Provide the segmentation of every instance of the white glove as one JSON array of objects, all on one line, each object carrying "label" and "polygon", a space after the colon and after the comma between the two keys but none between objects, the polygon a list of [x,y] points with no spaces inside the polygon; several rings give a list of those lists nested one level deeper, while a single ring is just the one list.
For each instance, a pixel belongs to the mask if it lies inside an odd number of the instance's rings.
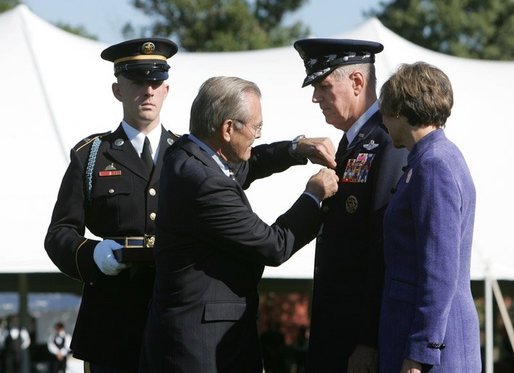
[{"label": "white glove", "polygon": [[116,259],[113,251],[124,247],[115,241],[106,239],[102,241],[97,244],[94,250],[93,257],[96,264],[102,273],[112,276],[119,274],[123,269],[127,268],[126,264],[118,262]]}]

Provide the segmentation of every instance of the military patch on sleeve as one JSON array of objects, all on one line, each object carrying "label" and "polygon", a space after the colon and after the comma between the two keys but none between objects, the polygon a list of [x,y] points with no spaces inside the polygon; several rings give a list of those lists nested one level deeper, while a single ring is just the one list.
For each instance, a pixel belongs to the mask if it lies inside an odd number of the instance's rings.
[{"label": "military patch on sleeve", "polygon": [[342,182],[351,183],[366,183],[368,176],[375,154],[365,153],[359,153],[357,157],[352,159],[349,159],[347,164],[343,175]]}]

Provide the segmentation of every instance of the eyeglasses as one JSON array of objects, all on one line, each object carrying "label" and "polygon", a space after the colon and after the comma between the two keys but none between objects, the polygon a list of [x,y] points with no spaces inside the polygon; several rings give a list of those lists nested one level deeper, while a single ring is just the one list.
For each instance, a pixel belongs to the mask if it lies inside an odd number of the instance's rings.
[{"label": "eyeglasses", "polygon": [[244,121],[237,119],[234,120],[240,123],[251,131],[253,136],[255,137],[259,137],[261,135],[262,127],[263,129],[263,124],[262,122],[256,125],[247,125]]}]

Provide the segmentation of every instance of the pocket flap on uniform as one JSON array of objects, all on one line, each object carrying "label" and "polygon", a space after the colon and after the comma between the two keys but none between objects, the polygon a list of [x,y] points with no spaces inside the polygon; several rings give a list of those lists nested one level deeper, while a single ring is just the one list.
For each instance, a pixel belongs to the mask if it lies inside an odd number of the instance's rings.
[{"label": "pocket flap on uniform", "polygon": [[415,285],[405,282],[393,279],[391,282],[390,287],[388,292],[388,296],[392,299],[408,303],[414,303],[416,299],[416,291],[417,287]]},{"label": "pocket flap on uniform", "polygon": [[117,195],[125,195],[129,194],[133,192],[133,184],[132,177],[128,176],[123,177],[103,178],[99,177],[95,179],[93,183],[92,198],[97,198],[105,196],[110,197]]},{"label": "pocket flap on uniform", "polygon": [[242,317],[246,310],[246,303],[210,303],[205,305],[204,312],[204,321],[237,321]]}]

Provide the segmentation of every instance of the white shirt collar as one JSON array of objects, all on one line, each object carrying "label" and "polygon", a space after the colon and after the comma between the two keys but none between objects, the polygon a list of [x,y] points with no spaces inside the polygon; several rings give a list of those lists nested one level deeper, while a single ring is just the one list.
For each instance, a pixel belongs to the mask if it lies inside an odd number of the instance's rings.
[{"label": "white shirt collar", "polygon": [[220,168],[226,175],[230,177],[229,167],[228,167],[227,163],[222,161],[218,154],[210,147],[202,141],[192,134],[188,134],[188,138],[195,143],[204,151],[217,163]]},{"label": "white shirt collar", "polygon": [[362,127],[379,109],[379,104],[378,99],[364,112],[350,128],[346,133],[347,138],[348,140],[348,144],[351,144],[354,139]]},{"label": "white shirt collar", "polygon": [[[123,120],[121,124],[129,140],[136,151],[139,156],[142,152],[145,136],[144,134],[140,132],[136,129]],[[159,126],[146,135],[150,142],[152,150],[152,158],[155,160],[159,150],[160,139],[162,131],[162,126]]]}]

